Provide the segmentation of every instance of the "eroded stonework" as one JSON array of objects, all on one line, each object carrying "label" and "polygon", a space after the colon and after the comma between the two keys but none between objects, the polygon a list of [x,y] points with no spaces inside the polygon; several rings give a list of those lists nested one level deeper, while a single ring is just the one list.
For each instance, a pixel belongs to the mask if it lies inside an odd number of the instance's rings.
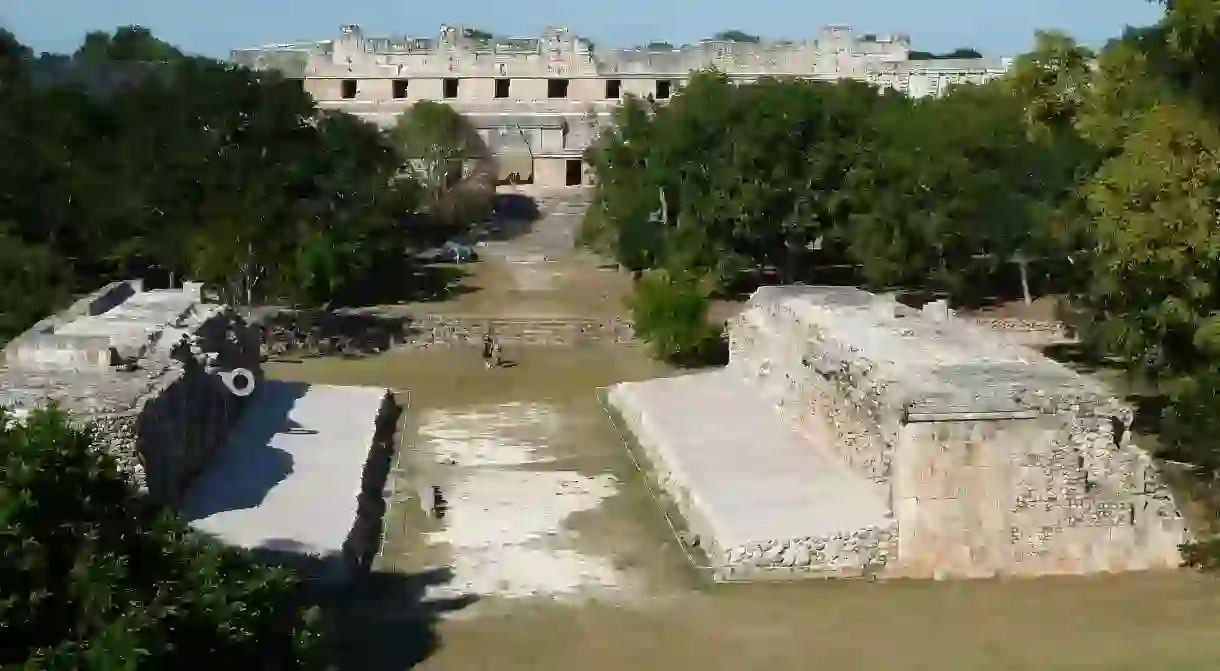
[{"label": "eroded stonework", "polygon": [[[1076,574],[1178,567],[1180,544],[1190,539],[1185,523],[1152,458],[1131,441],[1132,409],[1099,383],[993,331],[933,305],[920,310],[852,287],[763,287],[730,323],[730,362],[724,371],[682,377],[681,399],[657,393],[661,380],[621,385],[610,396],[660,474],[681,471],[685,487],[671,496],[701,534],[732,527],[735,542],[704,541],[719,574],[739,577],[794,568],[816,576],[878,575],[888,577],[971,578],[1010,575]],[[806,490],[795,498],[769,492],[749,500],[704,485],[731,482],[724,474],[747,468],[774,484]],[[743,418],[753,396],[775,410],[771,419],[799,435],[804,461],[794,458],[791,437],[764,424],[752,409],[750,431],[739,432],[722,408],[738,407]],[[780,538],[765,521],[793,515],[779,504],[802,507]],[[849,512],[876,505],[882,510],[867,526]],[[744,530],[742,504],[759,523],[755,531]],[[720,399],[721,411],[709,414],[707,399]],[[705,431],[684,445],[682,431]],[[757,464],[770,459],[783,463],[770,470]],[[834,533],[799,533],[799,525]],[[719,514],[737,525],[718,524]],[[696,423],[682,414],[702,416]]]},{"label": "eroded stonework", "polygon": [[188,485],[227,441],[229,431],[249,399],[232,393],[220,375],[240,367],[252,372],[257,386],[261,381],[259,335],[229,308],[204,302],[198,285],[188,283],[183,290],[144,290],[139,280],[112,283],[85,297],[66,310],[42,321],[5,346],[0,364],[0,404],[19,415],[54,402],[75,421],[92,424],[104,446],[138,487],[155,499],[172,506],[178,505]]}]

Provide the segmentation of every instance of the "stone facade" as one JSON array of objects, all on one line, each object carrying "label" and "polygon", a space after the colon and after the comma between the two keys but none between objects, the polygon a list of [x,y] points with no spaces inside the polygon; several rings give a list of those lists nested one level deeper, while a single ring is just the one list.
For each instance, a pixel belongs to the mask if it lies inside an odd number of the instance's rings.
[{"label": "stone facade", "polygon": [[603,49],[563,28],[549,28],[538,39],[488,38],[459,27],[443,26],[437,38],[383,38],[368,36],[357,26],[345,26],[336,40],[275,45],[233,51],[232,61],[251,67],[277,70],[299,80],[322,108],[343,110],[386,126],[412,103],[427,100],[447,102],[470,119],[489,146],[522,180],[544,186],[589,185],[591,175],[581,156],[625,94],[665,101],[678,91],[693,71],[715,68],[739,83],[769,76],[821,80],[854,79],[917,96],[939,95],[955,83],[984,83],[1006,72],[1010,59],[968,59],[910,60],[910,39],[903,35],[855,35],[850,28],[829,25],[810,41],[706,42],[669,49]]},{"label": "stone facade", "polygon": [[198,285],[188,283],[183,290],[145,290],[138,279],[109,284],[60,313],[44,320],[5,346],[0,364],[0,404],[19,414],[53,401],[76,421],[94,424],[102,441],[139,488],[158,501],[171,506],[179,505],[189,483],[206,467],[215,453],[225,445],[230,429],[250,398],[233,394],[219,375],[238,367],[254,373],[256,389],[261,382],[259,335],[238,315],[226,307],[204,303]]},{"label": "stone facade", "polygon": [[1132,410],[1100,385],[1029,349],[942,311],[909,309],[891,298],[842,287],[764,287],[730,324],[731,370],[750,381],[815,446],[882,486],[897,526],[896,551],[886,558],[882,575],[941,578],[1083,573],[1177,567],[1180,559],[1177,546],[1188,538],[1183,520],[1151,457],[1131,442]]}]

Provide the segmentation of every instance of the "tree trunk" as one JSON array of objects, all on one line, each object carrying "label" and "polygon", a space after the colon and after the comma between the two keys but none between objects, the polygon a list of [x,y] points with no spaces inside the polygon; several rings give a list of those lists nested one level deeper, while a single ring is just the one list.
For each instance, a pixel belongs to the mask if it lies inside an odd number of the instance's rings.
[{"label": "tree trunk", "polygon": [[667,204],[663,187],[658,187],[661,211],[662,226],[668,227],[668,211]]},{"label": "tree trunk", "polygon": [[1028,276],[1028,260],[1023,256],[1018,256],[1013,260],[1018,266],[1024,303],[1027,307],[1032,304],[1032,298],[1029,287]]}]

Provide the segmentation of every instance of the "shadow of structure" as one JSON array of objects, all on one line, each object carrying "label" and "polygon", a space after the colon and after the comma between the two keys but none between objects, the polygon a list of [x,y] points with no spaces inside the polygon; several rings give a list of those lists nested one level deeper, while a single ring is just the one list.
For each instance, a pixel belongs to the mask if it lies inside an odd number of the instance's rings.
[{"label": "shadow of structure", "polygon": [[259,391],[257,412],[245,412],[228,444],[205,473],[194,485],[182,512],[183,518],[189,522],[203,519],[217,513],[254,508],[262,504],[268,493],[293,472],[293,455],[272,445],[275,436],[281,434],[317,434],[316,430],[303,426],[290,418],[290,413],[297,401],[305,395],[310,385],[296,382],[266,381]]},{"label": "shadow of structure", "polygon": [[331,307],[350,307],[398,304],[414,302],[447,300],[476,290],[462,283],[470,273],[466,269],[450,264],[437,262],[439,258],[432,258],[425,254],[423,259],[407,253],[394,260],[381,263],[369,271],[362,280],[346,288],[333,303]]},{"label": "shadow of structure", "polygon": [[426,659],[438,649],[441,643],[436,624],[441,615],[468,607],[479,599],[475,595],[429,600],[425,598],[428,586],[443,584],[453,578],[450,569],[442,568],[412,574],[374,571],[360,577],[344,590],[331,591],[320,599],[324,637],[324,651],[334,668],[340,671],[398,671],[411,668]]},{"label": "shadow of structure", "polygon": [[525,235],[532,231],[534,224],[541,216],[540,210],[534,198],[521,194],[498,194],[495,199],[493,216],[482,228],[479,237],[485,240],[496,241],[506,241]]}]

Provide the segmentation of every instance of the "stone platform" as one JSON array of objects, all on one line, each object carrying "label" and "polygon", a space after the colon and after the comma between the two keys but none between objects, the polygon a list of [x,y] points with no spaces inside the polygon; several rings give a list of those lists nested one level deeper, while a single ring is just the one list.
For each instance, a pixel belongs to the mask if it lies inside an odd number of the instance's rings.
[{"label": "stone platform", "polygon": [[830,576],[849,574],[938,579],[1073,574],[1175,568],[1181,564],[1179,545],[1192,537],[1155,460],[1132,440],[1133,409],[1100,383],[986,328],[957,317],[941,302],[915,309],[853,287],[761,287],[728,326],[731,358],[722,372],[617,387],[610,396],[650,456],[651,462],[719,566],[810,566],[812,574]]},{"label": "stone platform", "polygon": [[271,381],[262,386],[227,446],[190,491],[183,513],[193,526],[230,544],[263,551],[276,560],[296,562],[328,579],[344,579],[355,570],[365,569],[376,553],[384,507],[382,492],[394,447],[394,434],[400,410],[390,393],[381,388],[315,385]]},{"label": "stone platform", "polygon": [[871,564],[884,562],[894,532],[882,487],[846,467],[804,439],[794,428],[777,420],[774,407],[740,377],[724,370],[615,385],[608,397],[647,454],[662,487],[671,495],[713,566],[716,580],[787,574],[846,577],[858,576]]}]

